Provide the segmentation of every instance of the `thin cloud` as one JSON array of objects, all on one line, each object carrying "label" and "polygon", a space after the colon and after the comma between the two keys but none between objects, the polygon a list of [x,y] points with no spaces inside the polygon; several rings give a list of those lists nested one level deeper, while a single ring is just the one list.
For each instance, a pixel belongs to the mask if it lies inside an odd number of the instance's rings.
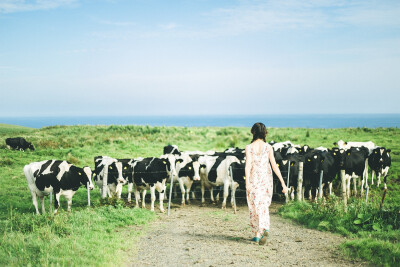
[{"label": "thin cloud", "polygon": [[98,23],[106,25],[116,26],[120,27],[131,26],[137,25],[133,22],[127,21],[118,21],[102,20],[98,20]]},{"label": "thin cloud", "polygon": [[176,28],[179,26],[175,23],[170,23],[166,24],[163,24],[158,26],[165,30],[171,30]]},{"label": "thin cloud", "polygon": [[324,29],[347,26],[367,27],[374,26],[387,26],[400,27],[400,2],[393,2],[390,4],[384,4],[374,1],[319,1],[315,0],[309,1],[269,1],[260,3],[259,1],[242,2],[243,4],[226,8],[219,8],[203,14],[204,19],[210,22],[212,26],[203,32],[194,30],[197,34],[201,34],[206,37],[225,35],[238,35],[246,33],[305,29],[303,30],[318,29]]},{"label": "thin cloud", "polygon": [[4,0],[0,2],[0,13],[9,13],[24,12],[40,10],[45,10],[54,9],[63,6],[72,6],[77,4],[77,0],[36,0],[32,1],[22,0]]}]

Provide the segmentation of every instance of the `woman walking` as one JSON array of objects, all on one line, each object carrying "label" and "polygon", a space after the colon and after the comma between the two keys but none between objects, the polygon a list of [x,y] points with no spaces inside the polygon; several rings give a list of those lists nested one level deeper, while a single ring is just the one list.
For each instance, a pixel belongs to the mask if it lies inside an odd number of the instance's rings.
[{"label": "woman walking", "polygon": [[279,169],[275,161],[273,149],[266,141],[267,130],[263,123],[255,123],[251,129],[253,136],[252,143],[246,146],[246,161],[245,170],[246,184],[247,200],[249,208],[250,218],[250,224],[254,237],[252,240],[262,245],[266,243],[269,232],[270,225],[269,208],[272,199],[273,189],[273,177],[271,167],[280,180],[283,188],[282,192],[287,194],[287,189]]}]

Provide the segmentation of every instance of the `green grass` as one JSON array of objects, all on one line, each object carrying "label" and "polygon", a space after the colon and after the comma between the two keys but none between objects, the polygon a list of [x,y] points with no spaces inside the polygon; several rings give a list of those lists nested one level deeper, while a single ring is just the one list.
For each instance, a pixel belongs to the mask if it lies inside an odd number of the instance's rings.
[{"label": "green grass", "polygon": [[400,262],[400,203],[380,209],[378,200],[366,204],[363,200],[355,198],[350,199],[346,210],[344,209],[342,201],[338,197],[333,197],[328,200],[315,203],[301,202],[292,202],[280,208],[279,212],[282,217],[292,219],[311,228],[323,231],[331,231],[353,238],[349,241],[344,242],[341,246],[345,253],[351,256],[364,259],[378,265],[393,266],[398,266]]},{"label": "green grass", "polygon": [[[54,265],[58,264],[77,265],[115,265],[115,259],[123,260],[127,250],[134,246],[135,238],[129,238],[140,233],[135,227],[132,231],[131,225],[145,224],[155,216],[147,210],[137,210],[125,205],[123,201],[110,202],[110,207],[100,200],[100,194],[98,188],[92,191],[93,207],[87,209],[87,193],[83,187],[74,195],[71,214],[66,212],[66,201],[61,197],[60,215],[34,216],[34,209],[23,171],[23,166],[31,162],[51,159],[68,160],[79,166],[87,166],[94,167],[93,158],[99,155],[106,155],[117,158],[126,158],[156,156],[161,155],[165,144],[177,144],[181,150],[221,150],[233,146],[243,147],[251,141],[250,128],[223,127],[192,127],[106,126],[56,126],[34,129],[0,124],[0,140],[10,137],[22,136],[35,145],[36,150],[23,152],[7,150],[3,140],[0,145],[0,232],[3,236],[0,240],[0,265]],[[387,199],[384,207],[392,207],[400,202],[400,166],[399,161],[400,141],[400,130],[396,128],[379,128],[375,129],[361,128],[327,129],[283,128],[270,128],[267,139],[278,141],[290,140],[298,144],[307,144],[313,147],[321,146],[332,147],[332,143],[339,140],[370,141],[392,149],[392,166],[389,172],[389,179]],[[398,240],[398,236],[393,234],[374,236],[359,235],[359,239],[375,239],[395,244],[394,240]],[[382,191],[372,188],[371,198],[378,198]],[[355,252],[360,251],[354,244],[352,248]],[[126,187],[121,197],[126,198]],[[343,226],[342,232],[351,231]],[[305,212],[298,207],[297,213]],[[224,217],[223,220],[231,220],[231,217]],[[337,231],[329,226],[327,230]],[[346,248],[348,252],[353,250]]]}]

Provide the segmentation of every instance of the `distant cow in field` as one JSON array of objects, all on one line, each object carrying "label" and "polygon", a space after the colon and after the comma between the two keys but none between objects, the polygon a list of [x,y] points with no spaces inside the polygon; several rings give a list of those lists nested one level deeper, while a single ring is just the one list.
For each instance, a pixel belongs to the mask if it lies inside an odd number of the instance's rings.
[{"label": "distant cow in field", "polygon": [[386,189],[386,179],[389,169],[391,165],[391,158],[390,154],[391,150],[383,147],[376,147],[369,156],[368,161],[369,167],[370,167],[372,171],[371,178],[371,184],[374,184],[373,180],[374,178],[375,173],[376,174],[378,179],[377,185],[379,188],[379,186],[381,182],[381,176],[385,177],[384,178],[385,187]]},{"label": "distant cow in field", "polygon": [[54,205],[55,209],[54,213],[57,213],[59,206],[59,201],[61,194],[68,200],[68,211],[71,211],[72,198],[81,185],[86,186],[89,182],[89,189],[92,190],[93,186],[91,178],[91,169],[88,167],[79,168],[65,161],[55,160],[46,160],[44,161],[31,163],[25,166],[23,170],[27,180],[32,197],[33,204],[37,214],[40,214],[38,208],[37,197],[39,197],[41,201],[42,211],[43,215],[45,213],[44,200],[44,196],[52,192],[54,193]]},{"label": "distant cow in field", "polygon": [[16,137],[14,138],[7,138],[5,141],[7,146],[11,149],[24,151],[27,149],[29,149],[33,151],[35,150],[34,145],[33,147],[32,143],[28,142],[22,137]]}]

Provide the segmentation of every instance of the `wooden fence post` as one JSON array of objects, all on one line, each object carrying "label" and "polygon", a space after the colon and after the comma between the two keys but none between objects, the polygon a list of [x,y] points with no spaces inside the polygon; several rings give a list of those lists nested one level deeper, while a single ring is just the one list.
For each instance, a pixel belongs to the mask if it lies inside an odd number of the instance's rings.
[{"label": "wooden fence post", "polygon": [[170,191],[169,195],[168,210],[167,214],[169,217],[170,213],[170,209],[172,196],[172,191],[174,179],[172,172],[171,170],[170,177],[171,177],[170,180],[171,180],[170,185]]},{"label": "wooden fence post", "polygon": [[340,173],[341,180],[342,186],[342,197],[345,211],[347,211],[347,193],[346,191],[347,185],[345,177],[345,170],[341,170]]},{"label": "wooden fence post", "polygon": [[322,184],[323,174],[323,170],[321,170],[319,183],[319,187],[318,198],[321,199],[323,194],[322,189]]},{"label": "wooden fence post", "polygon": [[89,182],[87,182],[87,186],[88,200],[88,206],[91,206],[90,199],[90,195]]},{"label": "wooden fence post", "polygon": [[105,165],[103,178],[102,193],[102,197],[103,199],[106,198],[107,194],[107,191],[108,187],[107,189],[108,177],[108,167],[110,166],[106,165]]},{"label": "wooden fence post", "polygon": [[304,200],[302,198],[302,191],[303,175],[303,162],[299,162],[299,166],[298,179],[297,196],[297,200],[300,201]]}]

